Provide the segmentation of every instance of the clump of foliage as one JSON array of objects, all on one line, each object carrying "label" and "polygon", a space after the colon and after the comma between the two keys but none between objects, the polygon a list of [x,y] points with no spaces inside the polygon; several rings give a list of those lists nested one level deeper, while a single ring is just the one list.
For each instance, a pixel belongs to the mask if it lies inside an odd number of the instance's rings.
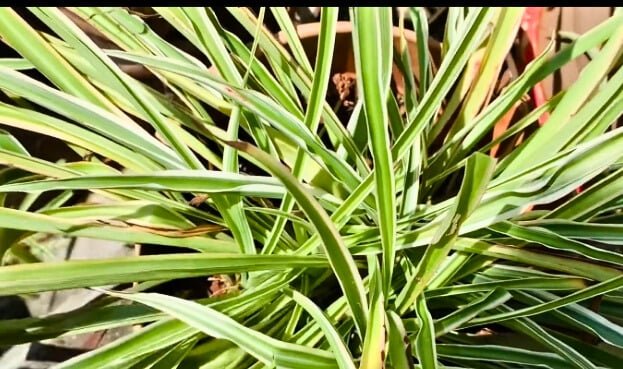
[{"label": "clump of foliage", "polygon": [[[145,20],[123,8],[81,8],[69,9],[116,44],[118,49],[101,48],[58,8],[28,8],[49,30],[37,31],[11,8],[0,8],[0,38],[21,56],[0,59],[0,123],[4,128],[0,145],[3,202],[15,193],[27,193],[18,206],[0,208],[1,245],[0,294],[9,295],[113,285],[97,300],[71,313],[0,322],[0,344],[14,344],[129,325],[143,325],[136,333],[60,364],[54,368],[451,368],[617,368],[623,344],[623,257],[616,249],[623,241],[621,223],[623,128],[615,127],[623,109],[621,54],[623,39],[623,16],[620,12],[555,52],[551,45],[500,91],[492,91],[519,29],[523,8],[450,8],[437,66],[429,51],[426,12],[414,7],[401,14],[399,29],[408,17],[418,37],[418,70],[412,70],[404,39],[394,48],[390,8],[351,8],[355,54],[357,99],[345,122],[327,100],[333,58],[341,55],[334,47],[337,8],[322,8],[316,61],[309,61],[285,8],[270,9],[287,40],[287,49],[262,24],[264,9],[258,16],[243,7],[225,9],[254,40],[249,45],[221,25],[210,8],[154,8],[155,13],[180,33],[201,55],[190,55],[152,30]],[[36,260],[25,245],[41,233],[112,240],[142,245],[143,251],[161,245],[177,252],[112,259],[53,262]],[[593,57],[573,85],[523,114],[515,108],[536,84],[586,52]],[[58,138],[82,160],[54,161],[31,155],[11,132],[12,127]],[[197,300],[147,291],[163,282],[188,277],[207,277],[228,281],[215,295]],[[143,64],[162,86],[146,84],[122,71],[121,65]],[[112,200],[106,204],[75,203],[75,194],[86,189]],[[399,97],[392,85],[393,62],[405,74],[404,95]],[[493,138],[496,123],[515,111],[514,125]],[[535,124],[544,113],[550,113],[545,125]]]}]

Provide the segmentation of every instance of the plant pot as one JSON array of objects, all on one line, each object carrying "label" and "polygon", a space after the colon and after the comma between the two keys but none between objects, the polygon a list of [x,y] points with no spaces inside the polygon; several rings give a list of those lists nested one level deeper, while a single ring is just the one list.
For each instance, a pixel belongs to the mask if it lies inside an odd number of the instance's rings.
[{"label": "plant pot", "polygon": [[[332,60],[331,75],[334,76],[338,74],[354,76],[356,72],[354,56],[354,49],[352,41],[352,23],[349,21],[338,21],[336,27],[336,35],[334,51],[334,55]],[[316,56],[320,23],[316,22],[314,23],[308,23],[297,26],[296,30],[305,51],[313,66]],[[419,62],[417,46],[417,36],[415,32],[405,29],[404,36],[406,40],[415,80],[419,82]],[[404,77],[396,64],[394,62],[392,74],[397,94],[404,94]],[[434,62],[438,62],[441,48],[439,43],[429,38],[428,45],[429,52]],[[394,51],[399,50],[400,44],[401,30],[397,27],[393,27],[393,37]],[[278,32],[277,37],[280,43],[287,46],[287,38],[283,32]]]},{"label": "plant pot", "polygon": [[[335,103],[339,99],[346,97],[345,102],[355,100],[356,90],[354,85],[356,81],[356,68],[354,58],[354,49],[352,41],[352,23],[348,21],[338,21],[336,27],[336,36],[334,48],[334,55],[332,59],[330,88],[327,94],[327,100],[331,103]],[[312,65],[315,63],[320,26],[319,22],[297,25],[296,30],[305,52]],[[304,180],[324,189],[331,193],[335,193],[328,173],[324,172],[320,166],[310,161],[302,176]],[[415,32],[408,30],[404,30],[404,35],[406,40],[415,80],[419,82],[419,60],[417,48],[417,36]],[[281,133],[269,128],[271,137],[280,142],[280,147],[288,151],[283,158],[287,165],[293,166],[297,148],[289,143]],[[394,89],[399,94],[404,95],[404,77],[398,66],[394,62],[392,73]],[[439,43],[429,38],[428,45],[428,51],[432,58],[433,71],[440,58],[441,47]],[[397,27],[393,27],[393,34],[394,49],[398,50],[400,46],[401,30]],[[282,31],[275,36],[282,45],[287,46],[287,37]],[[219,73],[215,66],[210,66],[209,72],[219,76]],[[265,57],[258,52],[258,59],[265,63]],[[344,116],[337,115],[345,122]]]},{"label": "plant pot", "polygon": [[[348,76],[355,79],[356,68],[354,58],[354,49],[352,41],[352,23],[349,21],[338,21],[336,27],[336,36],[331,69],[331,76],[340,75]],[[297,26],[296,30],[305,52],[312,65],[315,63],[320,26],[320,22],[302,24]],[[417,36],[415,32],[405,29],[404,34],[406,40],[415,80],[419,82],[419,60],[417,46]],[[428,50],[433,62],[432,65],[434,71],[440,60],[441,47],[440,43],[429,38],[428,43]],[[394,62],[392,72],[393,80],[397,93],[404,94],[404,77],[398,67]],[[393,27],[393,35],[394,51],[399,50],[401,32],[398,27]],[[288,45],[287,38],[284,32],[278,32],[276,36],[279,42],[284,46]],[[208,71],[218,76],[218,69],[214,66],[211,66]],[[258,58],[264,62],[263,56],[259,55]]]}]

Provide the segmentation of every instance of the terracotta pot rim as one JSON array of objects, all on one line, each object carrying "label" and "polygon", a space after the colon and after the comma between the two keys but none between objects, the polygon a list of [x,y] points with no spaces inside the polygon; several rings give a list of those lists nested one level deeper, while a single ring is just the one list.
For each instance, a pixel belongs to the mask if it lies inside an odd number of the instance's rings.
[{"label": "terracotta pot rim", "polygon": [[[296,32],[300,39],[304,39],[318,36],[321,22],[313,22],[311,23],[306,23],[296,26]],[[352,33],[352,21],[338,21],[336,24],[336,34],[345,34]],[[415,43],[417,39],[417,35],[413,30],[404,29],[404,33],[405,39],[409,42]],[[280,31],[277,35],[278,41],[282,44],[287,44],[287,39],[284,32]],[[400,28],[393,26],[393,36],[395,37],[400,36]]]}]

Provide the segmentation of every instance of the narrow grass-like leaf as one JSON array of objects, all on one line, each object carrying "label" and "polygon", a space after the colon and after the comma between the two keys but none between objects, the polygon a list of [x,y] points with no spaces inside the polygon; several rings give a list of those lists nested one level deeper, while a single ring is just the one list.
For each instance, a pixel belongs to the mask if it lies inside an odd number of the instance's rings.
[{"label": "narrow grass-like leaf", "polygon": [[[147,306],[138,304],[126,305],[114,304],[114,298],[110,301],[99,300],[102,304],[87,305],[69,312],[52,314],[41,318],[32,318],[18,319],[0,322],[0,344],[20,344],[30,341],[46,339],[69,333],[78,334],[86,333],[161,320],[167,316]],[[261,304],[270,302],[299,272],[294,272],[272,278],[256,288],[246,289],[240,294],[232,293],[220,298],[208,298],[197,300],[198,303],[205,304],[216,310],[227,313],[236,318],[252,314],[255,309],[239,309],[252,304]],[[113,348],[107,347],[103,351]]]},{"label": "narrow grass-like leaf", "polygon": [[[100,163],[88,162],[79,162],[69,163],[62,165],[54,164],[47,161],[27,156],[17,154],[0,149],[0,163],[2,163],[34,173],[40,174],[51,177],[61,178],[74,177],[82,175],[86,176],[97,175],[119,175],[119,172],[110,167]],[[176,201],[157,193],[135,190],[102,190],[92,189],[93,192],[100,193],[109,198],[125,200],[129,198],[147,200],[169,206],[174,209],[201,219],[211,221],[215,219],[208,214],[193,207],[188,204]]]},{"label": "narrow grass-like leaf", "polygon": [[69,20],[58,8],[32,8],[32,12],[63,37],[73,46],[94,66],[98,68],[100,73],[105,73],[116,88],[129,96],[134,106],[145,113],[149,117],[149,121],[163,138],[175,151],[188,167],[194,169],[199,169],[204,167],[194,154],[171,130],[161,114],[155,109],[152,96],[146,93],[143,86],[131,88],[126,77],[116,64],[112,62],[94,42],[82,32],[79,27]]},{"label": "narrow grass-like leaf", "polygon": [[156,170],[160,167],[152,161],[142,155],[138,155],[125,147],[113,141],[80,127],[56,118],[33,111],[20,108],[0,103],[0,117],[2,117],[2,123],[14,127],[48,135],[80,146],[111,159],[136,172],[140,172],[146,169]]},{"label": "narrow grass-like leaf", "polygon": [[498,287],[486,295],[478,299],[473,300],[467,305],[442,318],[438,319],[435,323],[435,336],[437,337],[442,336],[458,328],[464,323],[469,321],[483,311],[491,309],[504,303],[512,297],[508,292],[503,289]]},{"label": "narrow grass-like leaf", "polygon": [[6,295],[47,291],[82,287],[99,286],[137,281],[161,280],[214,274],[264,270],[273,270],[303,267],[314,267],[327,268],[327,260],[322,257],[300,257],[281,255],[202,254],[192,254],[156,255],[96,260],[81,260],[40,264],[13,265],[0,268],[0,295]]},{"label": "narrow grass-like leaf", "polygon": [[623,227],[619,224],[589,223],[552,219],[547,220],[523,221],[519,223],[529,227],[534,226],[549,230],[561,236],[569,238],[591,240],[612,244],[622,244],[623,240]]},{"label": "narrow grass-like leaf", "polygon": [[304,308],[320,326],[336,358],[339,369],[355,369],[351,354],[338,333],[335,328],[327,318],[321,309],[306,296],[294,290],[289,290],[285,292],[298,304],[304,307]]},{"label": "narrow grass-like leaf", "polygon": [[482,197],[493,172],[494,160],[481,154],[475,154],[468,161],[460,191],[453,209],[443,218],[443,223],[439,227],[436,234],[417,267],[414,277],[399,294],[397,300],[398,310],[403,313],[409,309],[418,295],[422,292],[449,252],[463,222],[474,212]]},{"label": "narrow grass-like leaf", "polygon": [[99,369],[103,367],[118,369],[127,368],[152,353],[170,346],[198,334],[196,330],[178,321],[167,320],[163,320],[147,327],[138,332],[120,339],[111,344],[103,346],[97,349],[75,357],[58,364],[55,369]]},{"label": "narrow grass-like leaf", "polygon": [[[267,56],[269,64],[280,83],[288,92],[292,98],[296,99],[296,94],[294,86],[294,79],[291,72],[291,68],[296,72],[295,75],[306,76],[305,73],[299,65],[293,62],[292,56],[286,51],[284,46],[280,44],[267,27],[262,25],[260,34],[258,40],[260,47]],[[257,26],[258,20],[251,10],[243,7],[229,7],[226,8],[249,33],[253,34]]]},{"label": "narrow grass-like leaf", "polygon": [[476,48],[491,16],[494,14],[492,8],[476,8],[467,21],[466,27],[458,42],[454,43],[441,65],[437,74],[431,83],[429,89],[418,105],[418,109],[405,130],[396,141],[392,150],[392,154],[395,160],[401,159],[402,157],[411,146],[416,138],[425,128],[424,123],[429,121],[433,117],[445,96],[457,78],[458,73],[465,65],[470,55]]},{"label": "narrow grass-like leaf", "polygon": [[[424,96],[429,84],[428,27],[425,20],[426,16],[422,9],[411,9],[411,13],[416,29],[417,55],[419,83],[419,90],[417,89],[412,66],[412,62],[404,30],[404,20],[406,11],[403,7],[399,14],[399,20],[400,40],[398,53],[400,57],[398,63],[403,73],[405,89],[404,97],[407,120],[412,117],[417,106],[418,92],[420,96]],[[416,208],[420,192],[420,175],[422,164],[426,158],[422,150],[423,139],[416,139],[408,155],[402,200],[400,206],[400,217],[413,213]],[[395,109],[399,112],[392,115],[390,109],[390,124],[394,127],[401,121],[398,107]],[[394,136],[398,136],[404,128],[400,125],[400,129],[393,129]],[[391,101],[395,101],[392,94],[390,94]]]},{"label": "narrow grass-like leaf", "polygon": [[511,237],[525,241],[538,243],[549,248],[561,250],[565,250],[596,260],[607,262],[617,265],[623,265],[623,256],[615,252],[610,251],[581,242],[565,238],[545,229],[540,229],[536,227],[525,227],[508,222],[502,222],[489,227],[494,231],[502,233]]},{"label": "narrow grass-like leaf", "polygon": [[[292,53],[292,55],[304,72],[311,76],[316,69],[313,69],[302,45],[293,23],[287,11],[284,7],[269,7],[272,13],[286,37],[288,41],[288,45]],[[320,12],[325,11],[330,8],[323,7]],[[316,57],[320,59],[320,56]]]},{"label": "narrow grass-like leaf", "polygon": [[274,365],[278,367],[295,369],[312,368],[337,368],[336,362],[329,353],[324,351],[284,342],[265,335],[244,326],[229,317],[210,308],[193,302],[170,296],[152,293],[125,294],[110,292],[106,292],[110,295],[142,303],[162,311],[207,334],[217,338],[224,338],[233,342],[252,355],[267,365]]},{"label": "narrow grass-like leaf", "polygon": [[484,324],[493,321],[498,322],[519,317],[525,317],[538,314],[584,300],[612,291],[619,289],[623,286],[623,276],[618,276],[610,279],[587,288],[573,293],[561,298],[538,305],[528,307],[503,313],[496,314],[480,318],[476,318],[471,321],[470,325]]},{"label": "narrow grass-like leaf", "polygon": [[[357,69],[358,86],[364,102],[363,107],[367,120],[372,154],[374,162],[374,175],[376,194],[376,206],[379,213],[379,223],[383,252],[382,274],[383,278],[383,290],[387,295],[394,265],[395,251],[396,215],[395,190],[395,182],[388,130],[388,115],[385,102],[389,87],[389,77],[391,73],[391,63],[383,62],[388,56],[379,52],[378,46],[382,44],[383,34],[391,34],[391,29],[381,27],[387,23],[385,19],[391,15],[389,9],[380,9],[367,7],[355,8],[354,15],[353,43],[355,47],[355,61]],[[391,61],[392,49],[388,49],[390,59]]]},{"label": "narrow grass-like leaf", "polygon": [[184,75],[217,90],[238,103],[246,109],[260,116],[268,124],[281,132],[295,144],[303,148],[323,167],[337,179],[341,180],[346,188],[355,188],[359,183],[358,176],[355,170],[337,157],[333,152],[329,150],[321,143],[319,138],[310,131],[297,116],[293,115],[267,96],[252,90],[242,89],[224,82],[210,74],[164,58],[133,55],[117,52],[110,52],[109,54],[121,58],[134,61]]},{"label": "narrow grass-like leaf", "polygon": [[474,82],[463,103],[462,108],[452,126],[449,136],[451,136],[462,127],[472,121],[482,106],[486,104],[492,90],[495,86],[494,80],[496,79],[503,65],[504,60],[513,44],[517,32],[519,28],[524,9],[523,7],[512,7],[510,8],[500,8],[485,50],[484,56]]},{"label": "narrow grass-like leaf", "polygon": [[[623,98],[623,91],[619,88],[623,83],[623,69],[619,68],[611,77],[604,81],[588,99],[584,105],[573,115],[565,125],[565,131],[570,131],[565,135],[566,141],[564,147],[571,147],[588,139],[598,136],[606,131],[611,123],[622,113],[621,109],[611,109],[610,105],[620,106],[620,102]],[[570,139],[572,132],[575,136]]]},{"label": "narrow grass-like leaf", "polygon": [[270,177],[252,176],[217,171],[197,170],[173,170],[154,172],[148,175],[87,176],[55,180],[49,180],[12,184],[0,186],[0,192],[37,192],[55,189],[94,189],[98,188],[107,189],[115,188],[122,189],[140,189],[160,191],[167,190],[190,192],[223,193],[237,193],[254,196],[262,196],[277,197],[284,193],[283,188],[278,181]]},{"label": "narrow grass-like leaf", "polygon": [[[169,227],[163,228],[155,227],[151,228],[147,225],[110,221],[104,216],[93,219],[72,220],[59,217],[33,213],[7,208],[0,208],[0,227],[31,232],[41,232],[99,239],[112,240],[128,243],[143,243],[190,248],[203,252],[226,253],[231,253],[237,250],[231,242],[198,236],[203,233],[210,233],[214,231],[214,225],[204,228],[199,227],[181,228],[173,228]],[[19,239],[28,235],[29,234],[20,234]]]},{"label": "narrow grass-like leaf", "polygon": [[351,254],[345,246],[338,231],[325,211],[284,166],[276,161],[268,154],[247,143],[238,141],[226,143],[253,156],[259,164],[264,167],[281,181],[287,189],[297,201],[302,210],[307,216],[321,239],[331,267],[336,275],[343,292],[347,299],[361,338],[365,336],[366,312],[367,303],[362,280]]},{"label": "narrow grass-like leaf", "polygon": [[507,165],[501,175],[505,177],[530,166],[533,163],[525,158],[536,157],[544,159],[553,155],[564,146],[568,139],[574,134],[573,130],[566,131],[566,122],[577,112],[599,83],[607,74],[620,51],[623,44],[623,26],[619,26],[606,43],[596,59],[590,62],[582,71],[577,80],[568,90],[549,118],[548,124],[543,126],[530,140],[516,151],[513,158]]},{"label": "narrow grass-like leaf", "polygon": [[552,219],[556,218],[574,220],[585,220],[599,208],[623,194],[623,168],[620,168],[601,180],[568,201],[549,212],[546,217]]},{"label": "narrow grass-like leaf", "polygon": [[35,67],[32,63],[25,59],[21,58],[2,58],[0,61],[0,66],[12,69],[19,70],[25,70],[32,69]]},{"label": "narrow grass-like leaf", "polygon": [[132,121],[115,115],[93,104],[47,86],[18,72],[5,68],[0,68],[0,88],[15,93],[44,107],[74,120],[108,138],[125,145],[148,157],[156,159],[160,163],[170,168],[182,169],[183,165],[170,149],[150,135]]},{"label": "narrow grass-like leaf", "polygon": [[[187,8],[183,10],[193,24],[193,28],[197,31],[197,43],[208,56],[221,75],[239,87],[244,88],[245,80],[239,73],[224,44],[219,34],[220,28],[210,17],[211,10],[200,8]],[[245,215],[240,197],[232,194],[214,196],[213,200],[243,251],[248,254],[256,253],[254,242],[248,220]],[[232,111],[227,127],[226,137],[230,140],[237,140],[240,121],[249,123],[251,134],[260,142],[264,142],[265,148],[268,143],[265,139],[266,133],[254,118],[246,119],[247,117],[241,110],[240,106],[236,105]],[[237,173],[239,168],[237,151],[225,146],[223,154],[223,171]],[[253,59],[249,59],[249,63],[253,63]]]},{"label": "narrow grass-like leaf", "polygon": [[[149,326],[137,332],[59,364],[57,366],[64,369],[97,369],[103,366],[118,369],[124,369],[154,352],[164,349],[198,334],[198,330],[176,320],[170,319],[164,319]],[[254,298],[254,292],[250,292],[217,301],[208,304],[215,309],[221,310],[234,319],[241,319],[256,312],[258,309],[238,309],[242,306],[247,306]],[[278,283],[277,289],[284,287]]]},{"label": "narrow grass-like leaf", "polygon": [[[414,117],[397,140],[392,150],[392,155],[396,161],[402,160],[403,155],[412,147],[413,141],[425,128],[423,124],[416,124],[432,117],[435,112],[433,105],[438,105],[451,87],[453,80],[447,76],[463,67],[469,53],[475,46],[477,42],[475,35],[483,33],[487,20],[491,15],[488,10],[481,10],[480,8],[475,10],[473,22],[466,32],[465,37],[469,42],[461,43],[453,53],[457,53],[456,58],[449,58],[447,64],[443,64],[436,78],[432,82],[431,87],[421,103],[417,112]],[[341,226],[358,206],[367,196],[373,188],[373,175],[368,175],[333,214],[332,219],[335,223]],[[305,253],[317,245],[319,239],[313,237],[301,247],[300,252]],[[444,68],[443,74],[441,69]]]},{"label": "narrow grass-like leaf", "polygon": [[528,92],[531,87],[570,61],[576,58],[605,40],[615,31],[623,18],[623,13],[612,17],[590,30],[556,54],[550,57],[547,56],[554,44],[546,47],[543,53],[529,64],[522,75],[508,86],[503,94],[486,107],[476,118],[472,128],[464,133],[468,136],[456,135],[452,138],[461,142],[461,153],[465,152],[479,141],[522,95]]},{"label": "narrow grass-like leaf", "polygon": [[98,91],[92,86],[58,53],[23,19],[11,8],[5,7],[0,11],[0,15],[4,21],[0,27],[0,33],[4,39],[30,62],[43,74],[64,91],[104,108],[110,109],[115,113],[122,114],[119,110]]},{"label": "narrow grass-like leaf", "polygon": [[[328,87],[328,81],[332,63],[335,39],[335,30],[338,13],[336,8],[329,7],[322,10],[318,44],[317,56],[314,70],[313,83],[304,121],[305,126],[309,127],[312,132],[316,132],[319,126],[320,118]],[[268,241],[264,246],[263,253],[271,253],[274,249],[279,237],[283,231],[286,224],[286,218],[278,217],[272,229]],[[308,162],[303,150],[298,150],[293,168],[292,173],[296,178],[300,178],[302,172]],[[280,208],[281,211],[288,212],[292,211],[294,204],[294,199],[291,195],[287,194],[282,201]]]},{"label": "narrow grass-like leaf", "polygon": [[475,283],[442,287],[428,290],[425,293],[428,299],[439,297],[451,296],[459,294],[478,292],[485,292],[499,287],[507,290],[522,289],[533,290],[537,289],[556,290],[578,290],[587,287],[586,280],[581,278],[565,277],[558,278],[548,277],[531,277],[527,278],[503,280],[491,282]]},{"label": "narrow grass-like leaf", "polygon": [[[526,318],[521,318],[519,319],[505,322],[504,324],[530,337],[561,356],[572,366],[579,369],[596,369],[596,366],[579,352],[550,334],[545,329],[545,328]],[[505,306],[500,306],[501,309],[510,311],[511,309]]]},{"label": "narrow grass-like leaf", "polygon": [[[600,173],[621,157],[620,144],[623,140],[623,129],[619,128],[605,134],[594,140],[578,146],[570,152],[557,156],[563,162],[558,162],[556,167],[544,167],[532,173],[540,173],[541,177],[524,182],[529,176],[525,174],[512,177],[514,181],[505,181],[499,177],[496,178],[489,193],[484,197],[482,206],[477,210],[469,221],[470,225],[480,225],[471,229],[477,229],[520,214],[526,206],[550,203],[560,198]],[[480,223],[485,220],[489,224]],[[538,168],[540,163],[533,167]]]},{"label": "narrow grass-like leaf", "polygon": [[413,23],[414,23],[416,32],[418,36],[417,39],[417,50],[419,70],[418,77],[419,75],[419,95],[424,96],[429,86],[432,73],[431,62],[427,43],[429,38],[428,20],[424,8],[420,7],[415,8],[411,7],[410,10],[410,15]]},{"label": "narrow grass-like leaf", "polygon": [[150,369],[177,369],[180,363],[187,355],[196,343],[199,337],[194,337],[176,345],[164,355],[160,357],[154,364],[153,359],[150,358]]},{"label": "narrow grass-like leaf", "polygon": [[386,316],[384,307],[383,282],[381,271],[378,261],[375,256],[368,256],[369,273],[371,273],[370,294],[370,304],[366,334],[363,342],[362,355],[359,369],[384,369],[386,356],[385,350],[386,344],[387,329],[385,320]]},{"label": "narrow grass-like leaf", "polygon": [[387,312],[389,344],[389,358],[392,364],[395,369],[409,369],[413,367],[413,362],[409,340],[403,323],[399,315],[393,311],[389,310]]},{"label": "narrow grass-like leaf", "polygon": [[437,349],[439,357],[447,357],[453,359],[481,362],[508,363],[514,363],[522,365],[533,365],[540,366],[545,365],[550,368],[557,369],[564,369],[569,367],[567,362],[555,354],[535,351],[526,349],[497,345],[471,345],[449,344],[438,344]]},{"label": "narrow grass-like leaf", "polygon": [[623,274],[620,270],[602,265],[592,262],[540,252],[527,250],[520,248],[508,246],[496,245],[476,239],[458,238],[453,247],[456,250],[478,253],[479,254],[511,261],[522,263],[547,269],[555,270],[599,281],[604,281],[622,276]]},{"label": "narrow grass-like leaf", "polygon": [[7,131],[0,129],[0,149],[15,153],[19,155],[30,156],[28,152],[24,147],[12,134]]},{"label": "narrow grass-like leaf", "polygon": [[601,344],[603,345],[594,345],[570,336],[568,335],[552,331],[551,333],[562,341],[576,349],[593,362],[604,367],[611,368],[616,368],[620,362],[620,356],[612,352],[612,347]]},{"label": "narrow grass-like leaf", "polygon": [[[292,96],[295,100],[297,95],[293,87],[293,83],[308,100],[310,95],[311,80],[297,63],[294,63],[292,58],[282,45],[272,35],[267,28],[262,27],[262,31],[259,37],[259,42],[261,49],[265,52],[271,66],[279,79],[282,86],[289,89]],[[346,150],[355,160],[356,166],[361,173],[369,173],[364,158],[360,155],[346,130],[332,109],[326,102],[323,108],[323,117],[325,126],[334,145],[341,143]],[[227,9],[240,23],[249,33],[253,33],[254,28],[257,23],[257,19],[249,9],[238,7],[229,7]]]},{"label": "narrow grass-like leaf", "polygon": [[427,307],[424,295],[421,294],[416,297],[415,308],[420,324],[420,328],[415,339],[414,349],[422,369],[435,369],[439,367],[437,361],[437,353],[435,339],[435,329],[433,320]]},{"label": "narrow grass-like leaf", "polygon": [[[582,305],[574,303],[559,308],[557,312],[566,316],[576,324],[580,324],[585,327],[589,331],[594,333],[606,342],[613,345],[623,348],[623,327],[610,321],[598,313]],[[536,304],[540,304],[544,301],[553,301],[558,299],[558,296],[546,291],[531,291],[530,294],[539,297],[534,299]],[[526,292],[521,295],[526,295]]]}]

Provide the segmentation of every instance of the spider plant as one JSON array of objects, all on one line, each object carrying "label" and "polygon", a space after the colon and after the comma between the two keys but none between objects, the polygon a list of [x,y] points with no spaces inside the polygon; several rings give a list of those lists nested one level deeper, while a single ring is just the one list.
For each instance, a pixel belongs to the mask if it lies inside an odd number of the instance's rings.
[{"label": "spider plant", "polygon": [[[345,57],[334,46],[338,8],[322,8],[315,61],[309,59],[285,8],[263,9],[257,14],[246,8],[225,8],[242,33],[224,27],[214,8],[154,8],[155,14],[196,50],[192,53],[154,31],[146,20],[125,8],[31,8],[27,10],[50,29],[38,31],[11,8],[0,8],[0,39],[20,56],[0,59],[0,108],[2,181],[0,295],[30,294],[73,288],[94,288],[103,295],[71,313],[0,322],[0,344],[9,345],[133,325],[140,328],[130,335],[59,364],[53,368],[341,368],[617,368],[623,360],[623,271],[621,211],[623,195],[623,128],[616,126],[623,109],[623,15],[618,8],[612,17],[555,51],[554,42],[500,91],[496,86],[519,29],[524,8],[449,8],[439,58],[428,49],[428,16],[424,8],[403,8],[395,25],[390,8],[350,8],[355,55],[357,99],[347,118],[328,98],[333,58]],[[169,254],[54,262],[28,255],[28,241],[42,233],[111,240],[147,248],[168,247],[177,252]],[[149,291],[163,281],[222,274],[241,279],[237,287],[220,295],[194,300]],[[523,101],[534,86],[586,52],[593,56],[576,82],[537,107]],[[14,128],[58,138],[83,159],[57,162],[33,156],[12,133]],[[404,35],[397,46],[392,41],[392,26],[417,33],[418,68],[413,70]],[[116,44],[118,49],[101,48],[67,16],[71,12]],[[122,65],[143,65],[159,84],[148,84],[124,72]],[[87,190],[110,199],[107,204],[75,203],[73,194]],[[269,11],[288,41],[285,46],[263,25]],[[396,64],[405,78],[404,96],[398,96],[392,84],[392,65]],[[497,123],[510,117],[515,124],[499,135],[492,134]],[[15,193],[27,193],[18,207],[4,202]],[[544,113],[550,113],[545,125],[536,124]]]}]

